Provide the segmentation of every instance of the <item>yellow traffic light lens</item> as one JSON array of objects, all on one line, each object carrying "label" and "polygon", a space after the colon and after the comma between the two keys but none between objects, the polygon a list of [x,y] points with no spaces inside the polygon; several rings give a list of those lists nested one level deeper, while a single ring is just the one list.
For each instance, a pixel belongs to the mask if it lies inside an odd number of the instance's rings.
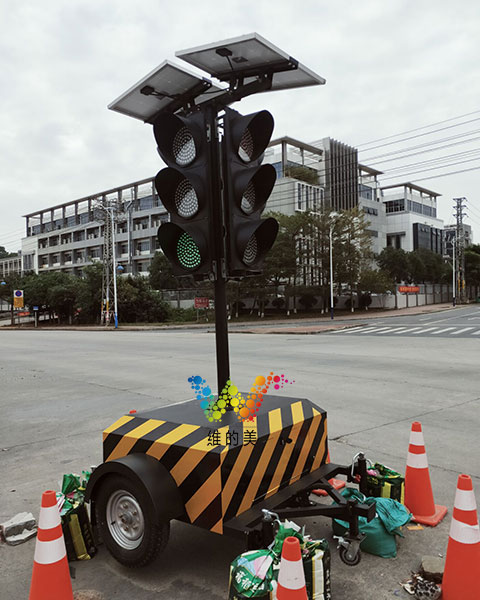
[{"label": "yellow traffic light lens", "polygon": [[254,141],[250,131],[247,127],[244,131],[239,145],[238,154],[241,159],[242,160],[247,163],[251,161],[254,151]]},{"label": "yellow traffic light lens", "polygon": [[175,191],[175,206],[179,215],[183,218],[191,218],[198,212],[199,206],[198,198],[192,185],[187,179],[180,180],[180,182]]},{"label": "yellow traffic light lens", "polygon": [[253,213],[255,208],[256,194],[255,187],[251,179],[243,193],[241,201],[241,209],[245,214],[249,215]]},{"label": "yellow traffic light lens", "polygon": [[177,244],[177,255],[180,265],[185,268],[194,269],[201,265],[201,257],[199,249],[192,238],[188,233],[184,232],[179,238]]},{"label": "yellow traffic light lens", "polygon": [[249,239],[245,249],[242,260],[248,266],[252,265],[256,261],[258,253],[258,244],[255,232]]},{"label": "yellow traffic light lens", "polygon": [[187,127],[183,126],[177,132],[173,140],[173,146],[172,150],[175,161],[179,166],[187,166],[192,163],[196,156],[196,149],[194,139],[190,131]]}]

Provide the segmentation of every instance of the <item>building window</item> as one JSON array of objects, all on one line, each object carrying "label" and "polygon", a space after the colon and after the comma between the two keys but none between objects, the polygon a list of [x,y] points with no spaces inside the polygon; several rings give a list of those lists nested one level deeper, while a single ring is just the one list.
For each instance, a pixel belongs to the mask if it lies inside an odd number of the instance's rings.
[{"label": "building window", "polygon": [[373,200],[373,194],[374,190],[371,188],[365,185],[360,183],[359,186],[359,196],[364,199],[371,200]]},{"label": "building window", "polygon": [[141,241],[137,241],[137,250],[136,254],[138,255],[145,254],[149,254],[150,252],[150,240],[145,240]]},{"label": "building window", "polygon": [[141,198],[138,201],[138,209],[141,210],[147,210],[152,208],[153,206],[153,200],[152,196],[149,196]]},{"label": "building window", "polygon": [[85,239],[85,231],[75,231],[73,235],[73,241],[75,242],[84,241]]},{"label": "building window", "polygon": [[400,199],[398,200],[388,201],[383,204],[385,204],[386,212],[387,214],[392,213],[401,212],[405,210],[405,203],[404,199]]},{"label": "building window", "polygon": [[303,190],[304,186],[300,184],[297,184],[297,209],[299,210],[303,210]]}]

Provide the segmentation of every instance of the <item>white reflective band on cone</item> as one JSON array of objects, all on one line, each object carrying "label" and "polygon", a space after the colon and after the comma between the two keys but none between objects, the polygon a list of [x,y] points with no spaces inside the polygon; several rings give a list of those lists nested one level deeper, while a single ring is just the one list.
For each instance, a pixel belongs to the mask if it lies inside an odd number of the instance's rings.
[{"label": "white reflective band on cone", "polygon": [[460,543],[467,544],[473,544],[480,543],[480,534],[479,525],[469,525],[461,522],[454,518],[452,518],[451,526],[450,531],[450,537],[454,540]]},{"label": "white reflective band on cone", "polygon": [[424,446],[424,441],[423,432],[411,431],[410,435],[410,439],[409,443],[412,445],[419,446]]},{"label": "white reflective band on cone", "polygon": [[40,511],[38,526],[39,529],[51,529],[61,524],[60,515],[57,505],[50,507],[42,507]]},{"label": "white reflective band on cone", "polygon": [[34,557],[34,561],[39,564],[52,564],[57,562],[66,556],[66,550],[63,536],[53,541],[39,541],[37,538]]},{"label": "white reflective band on cone", "polygon": [[473,490],[463,490],[457,489],[454,503],[454,507],[461,510],[470,511],[476,511],[477,507],[475,498]]},{"label": "white reflective band on cone", "polygon": [[407,458],[407,463],[406,463],[408,467],[415,468],[419,469],[428,468],[428,464],[427,457],[425,453],[421,454],[414,454],[409,452]]},{"label": "white reflective band on cone", "polygon": [[282,557],[278,579],[278,584],[287,589],[294,590],[305,588],[305,580],[302,561],[289,561],[283,558]]}]

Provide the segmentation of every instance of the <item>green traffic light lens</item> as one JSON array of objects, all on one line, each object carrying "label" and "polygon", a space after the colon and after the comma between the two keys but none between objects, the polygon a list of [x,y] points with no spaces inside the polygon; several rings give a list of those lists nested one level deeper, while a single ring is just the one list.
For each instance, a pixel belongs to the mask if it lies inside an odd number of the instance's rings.
[{"label": "green traffic light lens", "polygon": [[179,238],[177,244],[177,255],[180,265],[185,268],[194,269],[200,266],[201,262],[201,255],[198,247],[192,238],[188,233],[184,232]]}]

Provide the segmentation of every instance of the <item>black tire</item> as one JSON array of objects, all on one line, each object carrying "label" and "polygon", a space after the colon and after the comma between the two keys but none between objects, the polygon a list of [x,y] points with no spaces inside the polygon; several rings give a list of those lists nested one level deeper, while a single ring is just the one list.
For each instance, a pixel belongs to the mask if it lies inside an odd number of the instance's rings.
[{"label": "black tire", "polygon": [[356,555],[352,558],[349,558],[347,555],[348,549],[342,546],[339,550],[339,554],[340,558],[346,565],[350,566],[354,566],[358,565],[361,559],[361,552],[362,551],[358,550]]},{"label": "black tire", "polygon": [[116,475],[110,475],[101,483],[95,502],[96,517],[100,535],[109,551],[116,560],[127,567],[142,567],[152,562],[165,547],[169,539],[170,521],[162,522],[157,521],[154,508],[144,488],[134,484],[130,479]]}]

